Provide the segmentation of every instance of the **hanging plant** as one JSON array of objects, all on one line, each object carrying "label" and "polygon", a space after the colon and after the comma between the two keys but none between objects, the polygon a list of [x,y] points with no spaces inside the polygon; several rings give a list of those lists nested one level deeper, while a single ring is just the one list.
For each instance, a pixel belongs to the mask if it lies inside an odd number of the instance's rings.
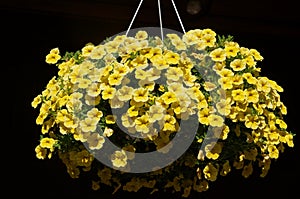
[{"label": "hanging plant", "polygon": [[35,149],[37,159],[50,159],[54,156],[60,158],[72,178],[80,178],[82,171],[91,174],[91,188],[98,191],[102,184],[112,187],[114,193],[121,189],[134,193],[146,187],[150,192],[161,191],[179,192],[183,197],[188,197],[192,191],[203,192],[209,189],[210,184],[232,172],[240,172],[246,179],[257,170],[261,177],[266,177],[272,162],[276,160],[286,147],[293,147],[294,134],[288,130],[285,118],[288,109],[280,99],[283,88],[274,81],[260,74],[263,57],[256,49],[240,46],[232,36],[222,36],[210,29],[191,29],[183,34],[165,29],[161,37],[151,35],[155,28],[136,29],[130,36],[122,33],[108,38],[99,45],[89,43],[79,50],[62,54],[58,48],[52,48],[46,58],[46,63],[57,66],[57,75],[52,78],[41,93],[32,100],[32,107],[40,109],[35,123],[41,126],[41,137]]},{"label": "hanging plant", "polygon": [[279,157],[286,147],[293,147],[293,134],[288,131],[284,117],[287,113],[286,107],[280,100],[280,94],[284,89],[274,81],[261,75],[259,65],[263,58],[257,50],[240,46],[231,36],[226,37],[218,35],[211,29],[195,29],[189,31],[181,37],[171,32],[163,41],[158,37],[150,37],[146,31],[140,30],[132,37],[120,35],[108,39],[101,45],[88,44],[78,51],[61,54],[58,48],[53,48],[46,57],[46,63],[58,65],[58,74],[50,80],[44,91],[33,100],[32,106],[40,109],[35,123],[42,126],[40,142],[35,149],[37,158],[42,159],[58,156],[66,166],[68,172],[72,178],[78,178],[81,172],[91,172],[95,175],[92,181],[92,188],[97,190],[101,183],[127,191],[137,191],[144,187],[149,188],[150,192],[164,190],[182,192],[182,196],[187,197],[192,190],[200,192],[205,191],[209,188],[209,184],[235,170],[240,170],[242,176],[249,177],[257,167],[261,170],[260,177],[266,176],[270,168],[271,162]]}]

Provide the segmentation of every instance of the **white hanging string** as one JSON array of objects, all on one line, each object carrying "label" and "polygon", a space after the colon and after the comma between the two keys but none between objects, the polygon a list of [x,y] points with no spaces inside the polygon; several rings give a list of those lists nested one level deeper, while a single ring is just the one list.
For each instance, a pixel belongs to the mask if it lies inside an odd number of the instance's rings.
[{"label": "white hanging string", "polygon": [[163,42],[164,39],[163,32],[162,19],[161,13],[160,0],[158,0],[159,15],[160,24],[161,34],[161,38]]},{"label": "white hanging string", "polygon": [[130,30],[134,20],[138,12],[143,1],[144,0],[141,0],[135,13],[132,19],[130,24],[126,33],[126,37],[128,34],[129,30]]},{"label": "white hanging string", "polygon": [[172,1],[172,3],[176,13],[181,26],[184,33],[185,35],[186,32],[180,17],[175,4],[173,0]]},{"label": "white hanging string", "polygon": [[[141,0],[135,13],[128,28],[126,32],[126,36],[127,36],[135,19],[138,12],[142,3],[143,3],[143,0]],[[160,24],[161,34],[161,38],[163,41],[163,33],[162,18],[161,13],[160,0],[158,0],[159,16]],[[186,32],[181,19],[178,12],[177,8],[174,2],[174,0],[171,0],[176,13],[178,19],[180,23],[182,29],[185,34]]]}]

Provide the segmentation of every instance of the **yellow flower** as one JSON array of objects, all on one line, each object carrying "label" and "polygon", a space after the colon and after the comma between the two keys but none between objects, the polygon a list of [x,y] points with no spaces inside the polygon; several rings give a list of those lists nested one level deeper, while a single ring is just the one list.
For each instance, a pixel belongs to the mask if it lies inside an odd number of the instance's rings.
[{"label": "yellow flower", "polygon": [[103,145],[103,144],[105,141],[104,137],[100,135],[97,133],[92,133],[92,134],[88,136],[87,141],[88,144],[90,149],[93,150],[97,149],[101,149]]},{"label": "yellow flower", "polygon": [[164,116],[164,111],[165,111],[163,107],[164,106],[162,106],[158,104],[159,105],[152,105],[149,109],[149,121],[152,123],[156,121],[160,121]]},{"label": "yellow flower", "polygon": [[245,69],[246,67],[246,62],[244,60],[240,59],[236,59],[234,60],[230,63],[230,67],[235,71],[241,71]]},{"label": "yellow flower", "polygon": [[82,131],[85,132],[94,132],[96,130],[97,126],[98,120],[97,118],[92,118],[88,117],[84,119],[85,120],[80,121],[80,126]]},{"label": "yellow flower", "polygon": [[192,188],[191,186],[187,186],[189,187],[185,187],[183,192],[182,197],[186,197],[185,198],[189,196]]},{"label": "yellow flower", "polygon": [[99,95],[101,91],[100,87],[98,83],[91,83],[87,88],[87,94],[92,97],[95,97]]},{"label": "yellow flower", "polygon": [[186,72],[183,76],[183,81],[185,84],[185,85],[189,86],[193,86],[195,82],[197,79],[198,78],[194,75],[192,75],[189,71],[187,74]]},{"label": "yellow flower", "polygon": [[134,89],[133,95],[133,99],[137,102],[144,102],[148,101],[148,90],[143,88],[139,88],[135,90]]},{"label": "yellow flower", "polygon": [[230,132],[229,125],[228,127],[225,123],[222,127],[215,127],[211,129],[213,133],[214,137],[219,139],[226,140],[228,137],[228,133]]},{"label": "yellow flower", "polygon": [[152,56],[146,58],[149,58],[152,63],[156,62],[154,61],[161,58],[163,58],[163,52],[161,48],[157,47],[153,47],[152,49],[151,47],[149,54]]},{"label": "yellow flower", "polygon": [[31,104],[32,107],[35,108],[42,102],[42,95],[39,94],[39,95],[35,97]]},{"label": "yellow flower", "polygon": [[241,75],[234,75],[232,78],[232,84],[236,86],[242,85],[244,83],[243,78]]},{"label": "yellow flower", "polygon": [[249,102],[256,103],[259,101],[259,94],[257,90],[253,89],[248,89],[244,91],[246,96],[247,101]]},{"label": "yellow flower", "polygon": [[172,116],[168,114],[164,116],[163,121],[163,126],[162,130],[165,131],[176,131],[176,119]]},{"label": "yellow flower", "polygon": [[271,89],[270,82],[269,84],[269,79],[266,77],[259,77],[256,86],[257,84],[257,89],[258,91],[262,91],[266,93],[269,93]]},{"label": "yellow flower", "polygon": [[225,50],[221,48],[218,48],[216,49],[211,52],[210,52],[209,56],[211,57],[213,61],[220,62],[221,62],[225,61],[226,57],[226,52]]},{"label": "yellow flower", "polygon": [[119,100],[122,101],[127,101],[131,99],[132,97],[132,96],[134,89],[131,87],[127,86],[123,86],[119,89],[118,89],[116,94]]},{"label": "yellow flower", "polygon": [[137,69],[135,72],[135,78],[138,79],[143,80],[147,78],[148,77],[148,73],[145,71],[141,69]]},{"label": "yellow flower", "polygon": [[114,96],[116,92],[116,89],[112,87],[109,87],[109,86],[105,88],[104,89],[102,92],[102,98],[106,100],[107,99],[113,99]]},{"label": "yellow flower", "polygon": [[120,44],[117,40],[112,40],[114,41],[110,41],[105,44],[105,50],[109,53],[113,53],[117,52],[118,48],[119,48]]},{"label": "yellow flower", "polygon": [[179,63],[180,57],[178,54],[171,51],[167,51],[164,55],[164,57],[166,60],[168,64],[174,65]]},{"label": "yellow flower", "polygon": [[120,151],[116,151],[111,155],[111,159],[113,166],[118,167],[116,168],[125,167],[127,164],[127,157],[126,153],[122,150]]},{"label": "yellow flower", "polygon": [[259,52],[255,49],[250,49],[250,53],[254,58],[254,59],[259,61],[263,60],[263,58]]},{"label": "yellow flower", "polygon": [[176,115],[179,115],[176,117],[181,117],[181,112],[186,112],[187,108],[182,105],[182,107],[181,107],[179,102],[175,102],[171,104],[171,107]]},{"label": "yellow flower", "polygon": [[152,65],[158,69],[161,70],[165,69],[169,67],[169,65],[165,58],[161,55],[156,55],[158,56],[153,56],[151,59]]},{"label": "yellow flower", "polygon": [[166,36],[172,40],[178,40],[181,38],[176,34],[172,33],[168,33]]},{"label": "yellow flower", "polygon": [[209,125],[209,121],[210,123],[208,116],[209,118],[210,113],[210,109],[209,108],[205,108],[203,109],[198,111],[198,119],[200,123],[205,125]]},{"label": "yellow flower", "polygon": [[115,67],[114,68],[115,73],[117,73],[121,75],[121,76],[125,76],[130,70],[129,67],[119,63],[116,63]]},{"label": "yellow flower", "polygon": [[106,123],[109,124],[114,124],[115,123],[117,118],[116,117],[115,115],[107,115],[105,118]]},{"label": "yellow flower", "polygon": [[227,90],[232,89],[233,87],[233,83],[232,79],[233,81],[232,77],[223,77],[219,79],[218,78],[218,83],[220,84],[222,89]]},{"label": "yellow flower", "polygon": [[230,114],[231,110],[230,98],[226,98],[228,99],[221,99],[216,105],[216,107],[218,111],[221,115],[225,115],[226,116]]},{"label": "yellow flower", "polygon": [[176,95],[172,92],[165,92],[161,97],[161,98],[166,104],[170,104],[177,101]]},{"label": "yellow flower", "polygon": [[108,77],[108,81],[111,86],[120,85],[123,78],[123,76],[118,73],[114,73],[112,74]]},{"label": "yellow flower", "polygon": [[206,28],[201,31],[201,35],[202,37],[206,35],[209,35],[216,36],[216,32],[209,28]]},{"label": "yellow flower", "polygon": [[147,67],[148,65],[148,61],[146,57],[141,55],[140,55],[136,57],[129,63],[132,65],[132,66],[138,69],[143,69]]},{"label": "yellow flower", "polygon": [[214,127],[220,127],[224,125],[224,121],[223,117],[219,116],[220,115],[211,114],[207,117],[209,124],[210,125]]},{"label": "yellow flower", "polygon": [[220,174],[221,176],[225,176],[231,171],[231,167],[228,160],[226,160],[224,164],[222,166],[222,171],[221,169]]},{"label": "yellow flower", "polygon": [[82,88],[85,89],[89,87],[91,83],[91,80],[83,78],[79,78],[77,79],[78,87],[78,88]]},{"label": "yellow flower", "polygon": [[106,52],[103,45],[99,45],[94,48],[92,50],[90,54],[90,57],[93,59],[101,59],[105,56],[103,55],[106,55]]},{"label": "yellow flower", "polygon": [[36,124],[41,124],[39,125],[43,124],[44,121],[47,117],[48,116],[48,112],[44,111],[43,113],[41,108],[40,111],[40,112],[37,118],[36,119]]},{"label": "yellow flower", "polygon": [[147,80],[151,82],[156,80],[160,78],[161,71],[155,68],[152,68],[148,70],[147,73],[148,73]]},{"label": "yellow flower", "polygon": [[225,77],[233,77],[234,76],[234,72],[233,74],[232,70],[225,68],[223,68],[219,71],[217,71],[217,74],[224,78]]},{"label": "yellow flower", "polygon": [[148,41],[141,41],[139,42],[138,41],[134,42],[130,43],[130,42],[126,45],[126,49],[125,52],[132,53],[136,52],[142,49],[143,47],[147,47],[148,45]]},{"label": "yellow flower", "polygon": [[123,114],[121,118],[122,121],[122,125],[127,128],[131,128],[134,127],[135,123],[134,122],[134,118],[132,118],[127,114]]},{"label": "yellow flower", "polygon": [[136,39],[139,40],[143,40],[147,39],[148,35],[149,34],[145,31],[141,31],[141,30],[137,32],[135,36]]},{"label": "yellow flower", "polygon": [[53,118],[51,118],[49,119],[42,124],[42,131],[41,129],[42,134],[44,134],[48,133],[51,128],[55,125],[55,119]]},{"label": "yellow flower", "polygon": [[59,59],[60,61],[61,57],[59,54],[53,53],[51,53],[47,55],[46,58],[46,63],[51,64],[56,64],[58,61]]},{"label": "yellow flower", "polygon": [[183,35],[182,40],[183,42],[189,45],[193,45],[197,43],[199,41],[197,41],[198,39],[196,35],[192,34],[192,32],[187,32],[187,34]]},{"label": "yellow flower", "polygon": [[210,159],[216,160],[219,156],[222,151],[222,145],[218,142],[213,142],[211,143],[206,145],[205,147],[206,157]]},{"label": "yellow flower", "polygon": [[289,147],[294,147],[293,136],[292,134],[288,134],[286,135],[285,136],[285,140]]},{"label": "yellow flower", "polygon": [[148,59],[151,59],[152,58],[154,54],[153,49],[152,47],[146,47],[148,48],[143,48],[140,50],[140,54],[144,56]]},{"label": "yellow flower", "polygon": [[185,42],[184,42],[180,39],[174,39],[176,40],[172,40],[171,42],[175,47],[177,50],[186,50],[186,47]]},{"label": "yellow flower", "polygon": [[244,91],[240,89],[235,89],[237,90],[233,90],[231,95],[232,95],[233,100],[240,102],[243,102],[246,98],[245,92]]},{"label": "yellow flower", "polygon": [[[58,68],[60,69],[58,73],[59,76],[62,77],[70,76],[72,72],[72,70],[76,72],[78,72],[78,66],[77,64],[75,67],[75,61],[72,57],[68,62],[63,62],[58,64]],[[76,69],[77,71],[75,71]]]},{"label": "yellow flower", "polygon": [[226,51],[226,55],[229,57],[235,57],[239,51],[239,44],[237,42],[229,41],[231,42],[227,42],[226,41],[225,46],[224,50]]},{"label": "yellow flower", "polygon": [[[186,89],[184,88],[182,84],[177,82],[174,82],[168,85],[168,90],[175,94],[176,96],[180,96],[184,94],[185,94]],[[162,86],[161,84],[161,88],[165,88]]]},{"label": "yellow flower", "polygon": [[211,181],[215,181],[217,178],[218,172],[218,168],[213,165],[212,163],[209,163],[204,167],[203,172],[204,176],[207,180]]},{"label": "yellow flower", "polygon": [[254,130],[258,128],[259,124],[258,119],[259,119],[257,115],[253,115],[247,114],[245,117],[245,125],[247,128],[254,129]]},{"label": "yellow flower", "polygon": [[203,47],[213,47],[215,45],[216,39],[215,35],[211,34],[206,34],[202,36],[201,41],[201,45],[203,45]]},{"label": "yellow flower", "polygon": [[50,54],[60,54],[60,52],[59,48],[54,48],[50,50]]},{"label": "yellow flower", "polygon": [[165,76],[166,76],[168,80],[178,81],[180,77],[184,76],[183,75],[183,71],[179,68],[175,67],[170,67],[167,70],[166,74],[165,72]]},{"label": "yellow flower", "polygon": [[143,88],[147,89],[149,92],[153,91],[155,86],[155,82],[149,80],[149,76],[147,79],[141,80],[138,81],[138,85]]},{"label": "yellow flower", "polygon": [[81,49],[82,53],[82,56],[86,57],[89,56],[94,49],[96,47],[92,44],[90,43],[88,44]]},{"label": "yellow flower", "polygon": [[118,43],[123,43],[126,38],[127,38],[126,35],[118,35],[112,40]]},{"label": "yellow flower", "polygon": [[142,116],[135,119],[135,127],[136,131],[146,134],[148,133],[150,128],[148,127],[150,127],[149,116],[147,115],[142,115]]},{"label": "yellow flower", "polygon": [[127,111],[128,116],[130,117],[134,117],[138,116],[139,112],[138,108],[134,106],[131,106]]},{"label": "yellow flower", "polygon": [[272,88],[278,91],[279,92],[283,92],[283,88],[277,84],[274,80],[269,80],[269,82]]},{"label": "yellow flower", "polygon": [[188,91],[186,91],[189,96],[193,99],[198,100],[199,98],[199,102],[203,97],[204,99],[204,96],[202,92],[197,88],[195,87],[191,87],[186,90]]},{"label": "yellow flower", "polygon": [[110,65],[108,65],[104,67],[102,71],[102,76],[104,77],[109,75],[109,74],[113,69],[114,68]]},{"label": "yellow flower", "polygon": [[52,138],[44,137],[46,138],[42,138],[40,141],[40,147],[50,149],[52,150],[54,146],[54,144],[58,141]]},{"label": "yellow flower", "polygon": [[281,129],[286,129],[287,128],[287,124],[281,119],[276,119],[276,124],[278,124]]},{"label": "yellow flower", "polygon": [[279,156],[279,151],[276,146],[272,145],[269,145],[267,149],[269,153],[270,158],[272,158],[277,159]]},{"label": "yellow flower", "polygon": [[223,70],[225,68],[226,64],[223,62],[218,62],[214,64],[213,69],[218,75],[219,73],[219,72]]},{"label": "yellow flower", "polygon": [[36,156],[38,159],[45,159],[47,155],[47,149],[42,147],[39,145],[38,144],[35,148]]}]

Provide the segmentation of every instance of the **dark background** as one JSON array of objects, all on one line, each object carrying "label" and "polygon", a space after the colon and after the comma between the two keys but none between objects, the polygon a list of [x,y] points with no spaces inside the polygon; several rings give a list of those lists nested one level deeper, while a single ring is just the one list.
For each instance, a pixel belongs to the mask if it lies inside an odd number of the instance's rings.
[{"label": "dark background", "polygon": [[[14,0],[8,1],[2,0],[0,4],[1,30],[1,47],[2,88],[6,91],[2,94],[3,108],[9,113],[2,116],[9,121],[4,120],[2,129],[3,137],[2,163],[3,181],[5,186],[1,189],[11,195],[20,195],[24,197],[39,198],[57,197],[62,198],[123,198],[127,197],[154,198],[174,197],[169,195],[161,193],[155,195],[119,193],[113,196],[109,195],[110,189],[104,187],[103,191],[95,193],[91,189],[85,178],[75,180],[70,178],[64,166],[60,161],[52,160],[38,160],[35,156],[34,148],[38,143],[40,127],[35,125],[35,119],[38,113],[31,106],[31,102],[36,95],[40,94],[48,82],[58,72],[55,67],[45,63],[45,57],[52,48],[59,47],[60,52],[80,50],[88,41],[96,44],[101,43],[105,38],[127,30],[129,24],[140,1],[136,0],[103,0],[49,0],[37,1],[33,0],[23,1]],[[299,75],[298,71],[300,66],[299,38],[300,34],[300,15],[295,0],[276,1],[264,0],[241,1],[237,0],[212,0],[203,1],[204,11],[196,15],[191,15],[186,12],[187,0],[176,0],[175,2],[186,30],[197,28],[212,28],[217,34],[232,35],[241,46],[257,49],[264,58],[262,65],[262,74],[275,81],[285,89],[280,98],[287,107],[288,113],[286,119],[289,129],[295,133],[299,132]],[[271,169],[267,177],[262,179],[257,176],[252,176],[246,180],[241,176],[239,171],[224,178],[219,178],[206,193],[190,196],[194,198],[276,198],[299,197],[299,136],[295,136],[295,148],[289,148],[271,165]],[[132,27],[159,27],[157,0],[145,0]],[[162,0],[162,17],[164,27],[182,32],[180,25],[170,0]]]}]

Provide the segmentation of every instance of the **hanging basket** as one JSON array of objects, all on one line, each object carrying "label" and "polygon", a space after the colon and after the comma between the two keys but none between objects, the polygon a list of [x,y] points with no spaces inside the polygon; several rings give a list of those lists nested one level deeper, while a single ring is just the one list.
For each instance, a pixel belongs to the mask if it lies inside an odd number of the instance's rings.
[{"label": "hanging basket", "polygon": [[120,189],[135,193],[143,188],[149,189],[149,194],[158,191],[180,192],[183,197],[188,197],[192,191],[201,192],[208,190],[210,184],[232,172],[240,172],[246,179],[257,169],[262,177],[266,176],[273,160],[277,159],[286,147],[293,147],[293,134],[289,132],[284,118],[287,113],[286,107],[280,100],[280,94],[284,89],[271,79],[260,75],[263,58],[257,50],[241,46],[230,36],[222,36],[210,29],[193,29],[183,33],[160,27],[147,27],[135,29],[112,36],[98,45],[88,44],[78,51],[61,54],[58,48],[53,48],[46,57],[46,62],[58,66],[58,74],[49,81],[45,90],[31,101],[34,108],[40,108],[36,121],[37,125],[41,125],[41,139],[35,150],[37,159],[45,159],[58,156],[66,166],[68,172],[72,178],[79,178],[82,172],[88,172],[94,176],[91,180],[92,189],[98,190],[103,183],[114,188],[113,194]]}]

